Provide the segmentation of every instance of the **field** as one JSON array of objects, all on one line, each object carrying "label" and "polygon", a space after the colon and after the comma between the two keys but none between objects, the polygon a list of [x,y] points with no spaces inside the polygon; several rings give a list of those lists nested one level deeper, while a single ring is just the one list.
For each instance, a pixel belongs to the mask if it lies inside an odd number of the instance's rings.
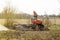
[{"label": "field", "polygon": [[[31,24],[31,19],[14,19],[12,20],[20,24]],[[51,19],[50,17],[49,21],[51,24],[52,25],[57,24],[55,25],[60,25],[60,18],[53,19],[55,18]],[[0,19],[0,24],[4,25],[7,21],[6,19]],[[44,20],[45,20],[45,19],[44,18]],[[44,22],[44,21],[43,20],[43,22]]]},{"label": "field", "polygon": [[0,31],[0,40],[60,40],[60,31]]},{"label": "field", "polygon": [[50,30],[60,30],[60,25],[52,25],[54,26],[48,27]]},{"label": "field", "polygon": [[54,18],[56,19],[52,18],[54,19],[49,19],[52,25],[53,24],[60,25],[60,18]]},{"label": "field", "polygon": [[[60,40],[60,20],[59,22],[60,19],[56,19],[56,23],[54,20],[55,19],[50,19],[51,21],[51,26],[47,28],[51,29],[48,31],[24,31],[16,30],[4,31],[0,31],[0,40]],[[30,21],[26,20],[28,21],[20,19],[18,19],[14,20],[18,23],[24,24],[23,23],[25,24],[26,21],[26,24],[30,24],[31,21],[29,20]],[[4,25],[6,23],[6,19],[0,19],[0,24]],[[24,23],[24,21],[25,21],[25,22]],[[54,26],[54,24],[55,24],[55,25]]]}]

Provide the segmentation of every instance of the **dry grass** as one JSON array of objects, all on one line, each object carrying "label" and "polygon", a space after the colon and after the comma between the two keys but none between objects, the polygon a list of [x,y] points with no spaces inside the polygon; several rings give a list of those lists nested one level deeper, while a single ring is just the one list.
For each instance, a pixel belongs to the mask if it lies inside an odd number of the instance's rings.
[{"label": "dry grass", "polygon": [[[31,20],[29,19],[12,19],[15,21],[21,24],[31,24]],[[49,19],[52,25],[55,24],[60,25],[60,19],[58,18],[56,18],[56,23],[54,19]],[[5,24],[7,20],[5,19],[0,19],[0,24],[4,24],[3,25]]]},{"label": "dry grass", "polygon": [[2,39],[7,40],[60,40],[60,31],[0,31],[0,40]]},{"label": "dry grass", "polygon": [[0,19],[0,24],[4,25],[6,23],[6,19]]},{"label": "dry grass", "polygon": [[55,24],[60,25],[60,18],[55,18],[57,19],[49,19],[51,22],[51,24]]}]

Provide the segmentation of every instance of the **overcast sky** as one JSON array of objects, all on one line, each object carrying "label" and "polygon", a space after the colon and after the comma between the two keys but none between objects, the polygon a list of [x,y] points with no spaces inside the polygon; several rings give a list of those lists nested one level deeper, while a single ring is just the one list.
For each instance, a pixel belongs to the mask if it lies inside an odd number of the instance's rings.
[{"label": "overcast sky", "polygon": [[2,11],[5,6],[9,5],[14,8],[16,8],[19,13],[19,11],[22,12],[30,14],[33,14],[33,11],[36,11],[38,13],[36,14],[42,15],[46,14],[50,15],[48,14],[52,15],[50,14],[56,14],[57,15],[59,13],[60,9],[60,2],[59,4],[58,0],[0,0],[0,13]]}]

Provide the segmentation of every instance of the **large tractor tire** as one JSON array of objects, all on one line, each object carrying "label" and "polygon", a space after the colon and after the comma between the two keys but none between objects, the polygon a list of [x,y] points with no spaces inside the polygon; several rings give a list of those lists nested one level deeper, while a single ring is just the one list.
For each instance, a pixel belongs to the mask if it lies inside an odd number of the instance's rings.
[{"label": "large tractor tire", "polygon": [[42,31],[48,31],[49,29],[45,27],[44,26],[43,24],[39,24],[38,26],[41,32]]},{"label": "large tractor tire", "polygon": [[44,31],[44,25],[43,24],[39,24],[38,26],[40,30],[40,31]]}]

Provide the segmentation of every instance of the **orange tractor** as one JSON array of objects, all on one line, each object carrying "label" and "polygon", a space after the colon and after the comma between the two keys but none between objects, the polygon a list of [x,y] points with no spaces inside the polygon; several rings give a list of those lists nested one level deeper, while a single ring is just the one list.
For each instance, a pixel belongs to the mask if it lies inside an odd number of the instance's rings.
[{"label": "orange tractor", "polygon": [[38,20],[37,16],[38,16],[36,12],[34,10],[34,16],[33,14],[34,20],[32,20],[32,24],[35,26],[32,26],[32,29],[36,29],[37,25],[38,27],[41,31],[44,30],[44,25],[43,25],[41,20]]}]

